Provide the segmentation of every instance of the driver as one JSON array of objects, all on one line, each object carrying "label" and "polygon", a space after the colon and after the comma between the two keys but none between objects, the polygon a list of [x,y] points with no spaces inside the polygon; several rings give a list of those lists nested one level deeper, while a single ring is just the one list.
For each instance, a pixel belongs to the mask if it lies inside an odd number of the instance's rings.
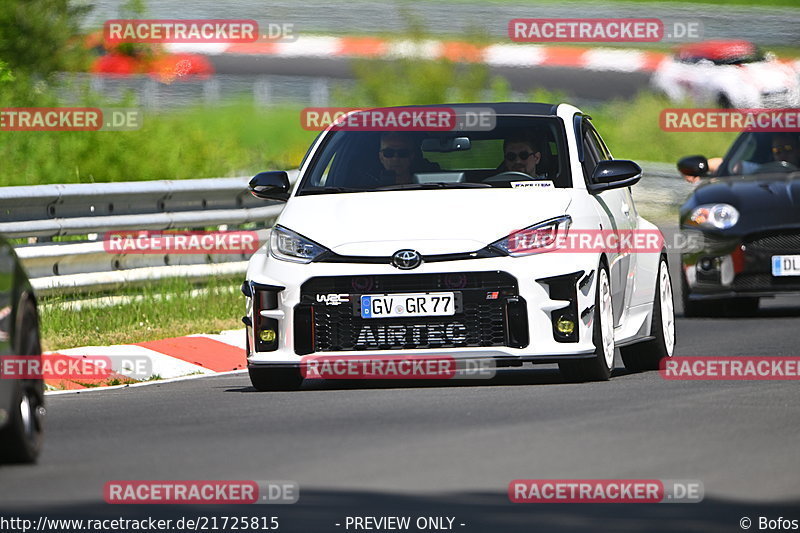
[{"label": "driver", "polygon": [[523,136],[507,137],[503,144],[504,160],[497,170],[506,171],[513,171],[525,173],[536,179],[543,179],[544,177],[537,174],[537,166],[540,162],[542,157],[541,150],[538,145],[533,139]]},{"label": "driver", "polygon": [[380,181],[387,184],[394,184],[399,185],[416,183],[413,174],[417,172],[437,171],[441,169],[439,165],[424,158],[418,143],[409,134],[401,132],[387,132],[381,135],[380,148],[378,154],[383,170],[380,175]]},{"label": "driver", "polygon": [[[800,168],[800,140],[797,135],[785,132],[778,132],[771,136],[771,140],[770,147],[772,160],[777,163],[786,163],[790,167]],[[760,171],[760,167],[770,164],[743,160],[735,163],[730,170],[736,174],[745,175],[752,174]],[[715,175],[722,162],[722,158],[708,159],[709,175]],[[691,183],[696,183],[701,179],[697,176],[684,175],[684,178]]]},{"label": "driver", "polygon": [[[776,164],[786,165],[788,169],[800,168],[800,150],[797,136],[786,132],[778,132],[771,136],[770,143],[770,154],[773,162],[762,163],[751,161],[740,161],[733,166],[733,172],[740,174],[750,174],[767,171],[763,167],[772,166]],[[778,170],[773,167],[772,170]]]},{"label": "driver", "polygon": [[781,132],[773,136],[771,144],[772,157],[777,161],[782,161],[800,169],[800,148],[797,135]]}]

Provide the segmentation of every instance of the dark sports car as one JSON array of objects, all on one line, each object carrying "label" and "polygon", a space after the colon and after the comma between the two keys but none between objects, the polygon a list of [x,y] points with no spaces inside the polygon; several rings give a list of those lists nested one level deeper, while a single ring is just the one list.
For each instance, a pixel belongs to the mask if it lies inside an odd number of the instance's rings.
[{"label": "dark sports car", "polygon": [[782,293],[800,293],[800,132],[744,132],[737,139],[715,172],[710,173],[707,158],[700,156],[685,157],[677,165],[682,174],[703,178],[693,193],[680,209],[680,229],[688,235],[687,242],[695,243],[682,253],[684,310],[687,316],[710,316],[722,314],[747,315],[756,312],[760,297],[770,297]]},{"label": "dark sports car", "polygon": [[35,297],[27,277],[10,243],[0,237],[0,462],[34,462],[38,457],[42,441],[42,424],[45,413],[44,404],[44,385],[40,374],[37,378],[29,373],[34,366],[22,369],[18,364],[23,357],[41,359],[38,315]]}]

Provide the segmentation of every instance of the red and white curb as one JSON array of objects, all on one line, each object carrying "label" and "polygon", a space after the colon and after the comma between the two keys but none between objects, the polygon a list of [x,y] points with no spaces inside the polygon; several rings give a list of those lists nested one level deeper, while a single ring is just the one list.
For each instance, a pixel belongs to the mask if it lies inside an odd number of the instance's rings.
[{"label": "red and white curb", "polygon": [[[291,42],[215,43],[171,43],[164,46],[173,53],[194,53],[206,55],[259,55],[286,58],[360,58],[387,59],[407,57],[432,60],[447,59],[456,62],[482,63],[491,66],[516,67],[558,67],[599,71],[638,72],[654,72],[669,55],[663,52],[621,48],[560,46],[520,43],[499,43],[482,46],[462,41],[448,41],[428,40],[418,41],[385,39],[376,37],[341,37],[318,35],[304,35]],[[782,60],[800,72],[800,60]]]},{"label": "red and white curb", "polygon": [[174,43],[165,45],[173,53],[196,53],[208,55],[263,55],[287,58],[386,58],[414,57],[422,59],[448,59],[453,61],[482,63],[492,66],[526,67],[539,66],[576,68],[601,71],[646,72],[654,71],[668,55],[664,53],[630,49],[608,48],[584,48],[580,47],[509,43],[481,46],[466,42],[426,40],[419,42],[404,40],[394,40],[371,37],[339,37],[315,35],[304,35],[291,42],[215,43]]},{"label": "red and white curb", "polygon": [[[52,379],[45,380],[49,394],[113,388],[141,385],[147,383],[161,383],[182,379],[246,371],[245,342],[244,329],[226,331],[216,334],[200,334],[125,345],[105,346],[92,346],[59,350],[54,353],[78,359],[88,357],[110,357],[113,368],[114,361],[137,358],[145,359],[149,362],[147,375],[137,375],[138,380],[126,385],[117,385],[107,386],[108,380]],[[122,369],[114,368],[117,372],[108,378],[128,381]]]}]

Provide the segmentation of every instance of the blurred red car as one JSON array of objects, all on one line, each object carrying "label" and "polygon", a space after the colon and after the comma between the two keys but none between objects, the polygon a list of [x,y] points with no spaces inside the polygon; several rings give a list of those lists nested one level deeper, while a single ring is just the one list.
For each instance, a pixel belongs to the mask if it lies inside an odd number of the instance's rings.
[{"label": "blurred red car", "polygon": [[102,31],[98,31],[88,35],[85,42],[87,47],[95,51],[100,55],[91,63],[90,72],[99,74],[125,76],[140,74],[147,74],[164,83],[171,83],[178,80],[197,79],[206,79],[215,72],[207,57],[199,54],[185,53],[170,53],[160,46],[153,44],[125,43],[109,44],[104,41]]}]

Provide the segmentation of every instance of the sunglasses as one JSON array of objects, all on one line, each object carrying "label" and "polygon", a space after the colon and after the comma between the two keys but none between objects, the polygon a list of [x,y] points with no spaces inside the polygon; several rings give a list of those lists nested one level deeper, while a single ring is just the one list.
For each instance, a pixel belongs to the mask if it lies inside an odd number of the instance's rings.
[{"label": "sunglasses", "polygon": [[396,157],[401,158],[408,158],[411,154],[411,150],[407,149],[399,149],[386,148],[379,151],[384,157],[388,158],[392,158]]},{"label": "sunglasses", "polygon": [[512,162],[516,161],[518,156],[522,161],[527,160],[531,156],[535,154],[525,151],[517,153],[513,152],[507,152],[505,155],[506,160]]},{"label": "sunglasses", "polygon": [[786,144],[788,145],[777,146],[773,146],[772,149],[773,154],[779,154],[783,152],[790,152],[794,151],[795,147],[792,145]]}]

